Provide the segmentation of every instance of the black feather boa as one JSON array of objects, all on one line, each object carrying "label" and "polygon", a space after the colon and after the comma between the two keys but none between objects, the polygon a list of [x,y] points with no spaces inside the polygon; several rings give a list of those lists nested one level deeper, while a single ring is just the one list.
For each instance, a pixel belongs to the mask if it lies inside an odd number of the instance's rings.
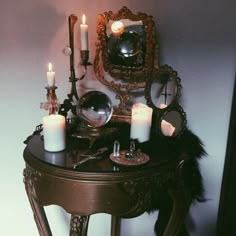
[{"label": "black feather boa", "polygon": [[149,142],[141,144],[141,148],[148,154],[153,157],[157,156],[157,151],[159,156],[163,156],[164,158],[171,159],[179,160],[183,159],[186,160],[185,165],[186,165],[183,171],[183,180],[185,185],[189,190],[192,195],[192,199],[203,200],[204,198],[204,190],[202,182],[202,178],[199,167],[198,160],[207,154],[205,150],[202,142],[197,135],[196,135],[187,128],[182,135],[175,137],[171,137],[161,136],[155,133],[152,134]]}]

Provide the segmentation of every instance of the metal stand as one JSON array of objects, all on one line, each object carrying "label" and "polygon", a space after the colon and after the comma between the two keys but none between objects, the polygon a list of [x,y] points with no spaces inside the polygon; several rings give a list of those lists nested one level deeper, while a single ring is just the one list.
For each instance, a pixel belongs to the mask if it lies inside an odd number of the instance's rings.
[{"label": "metal stand", "polygon": [[69,81],[71,84],[71,90],[70,94],[67,95],[68,98],[64,100],[63,105],[62,103],[60,109],[59,113],[65,116],[67,116],[68,111],[71,111],[75,116],[76,114],[76,105],[78,104],[79,98],[76,87],[76,82],[83,79],[86,76],[87,72],[87,66],[92,64],[89,61],[89,51],[87,50],[81,50],[80,52],[82,64],[84,67],[84,71],[82,75],[81,75],[78,79],[75,74],[74,63],[74,27],[77,20],[77,16],[73,15],[70,15],[68,19],[69,27],[69,40],[71,52],[70,57],[70,74]]}]

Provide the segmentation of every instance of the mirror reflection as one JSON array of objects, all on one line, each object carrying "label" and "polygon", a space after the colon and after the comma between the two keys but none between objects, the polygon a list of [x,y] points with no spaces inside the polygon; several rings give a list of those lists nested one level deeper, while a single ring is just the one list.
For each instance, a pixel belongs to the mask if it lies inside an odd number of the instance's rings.
[{"label": "mirror reflection", "polygon": [[186,115],[182,108],[179,106],[173,110],[165,111],[160,120],[160,131],[162,135],[167,136],[176,136],[181,134],[185,128],[186,122]]},{"label": "mirror reflection", "polygon": [[107,27],[108,49],[109,59],[110,63],[117,65],[136,66],[143,66],[145,61],[145,51],[146,53],[145,42],[146,42],[145,37],[146,36],[144,27],[142,21],[132,21],[127,19],[123,19],[118,21],[109,21]]},{"label": "mirror reflection", "polygon": [[148,105],[155,109],[163,109],[170,106],[177,102],[178,99],[180,95],[181,86],[180,83],[180,78],[177,77],[177,72],[174,71],[170,66],[164,65],[165,66],[160,66],[152,75],[150,79],[147,82],[145,90],[145,96],[147,100]]},{"label": "mirror reflection", "polygon": [[165,82],[163,83],[159,80],[158,79],[154,80],[152,84],[150,93],[151,97],[151,99],[154,105],[159,108],[162,109],[170,105],[173,101],[175,99],[177,90],[176,89],[177,85],[175,80],[172,79],[167,77]]}]

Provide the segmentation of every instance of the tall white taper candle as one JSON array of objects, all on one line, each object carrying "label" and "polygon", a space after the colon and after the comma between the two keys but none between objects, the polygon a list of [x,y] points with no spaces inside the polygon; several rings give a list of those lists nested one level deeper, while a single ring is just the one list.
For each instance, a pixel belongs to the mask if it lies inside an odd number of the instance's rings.
[{"label": "tall white taper candle", "polygon": [[48,69],[47,76],[48,86],[51,87],[55,86],[55,72],[54,72],[52,67],[52,63],[49,63],[48,65]]},{"label": "tall white taper candle", "polygon": [[81,50],[88,50],[88,25],[86,23],[86,18],[84,14],[83,13],[82,20],[82,24],[80,24],[80,28],[81,40]]}]

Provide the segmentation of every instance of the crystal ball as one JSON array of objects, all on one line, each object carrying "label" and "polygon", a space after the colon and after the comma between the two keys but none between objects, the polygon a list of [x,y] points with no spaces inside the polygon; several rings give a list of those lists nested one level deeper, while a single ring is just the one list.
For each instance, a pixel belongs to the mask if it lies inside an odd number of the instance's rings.
[{"label": "crystal ball", "polygon": [[88,126],[95,128],[100,127],[106,124],[111,118],[113,111],[113,106],[111,101],[109,97],[104,93],[100,91],[90,91],[81,96],[79,103],[77,107],[77,113],[78,117],[84,121]]}]

